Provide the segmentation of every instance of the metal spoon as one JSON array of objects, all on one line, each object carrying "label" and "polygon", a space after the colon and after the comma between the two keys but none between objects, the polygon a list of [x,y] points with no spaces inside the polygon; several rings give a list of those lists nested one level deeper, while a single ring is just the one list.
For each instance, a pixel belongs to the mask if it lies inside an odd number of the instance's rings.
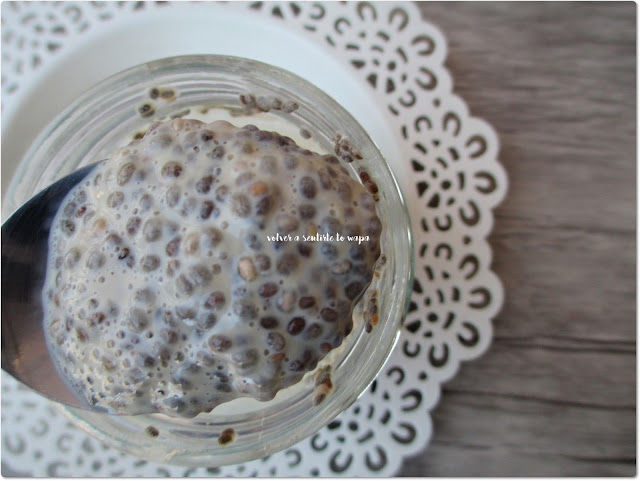
[{"label": "metal spoon", "polygon": [[1,368],[18,380],[54,401],[85,409],[98,410],[76,396],[60,376],[46,346],[43,324],[42,292],[46,271],[49,232],[54,218],[62,201],[70,190],[88,176],[97,164],[91,164],[59,180],[33,197],[16,211],[2,226],[1,251],[2,260],[1,295],[1,336]]}]

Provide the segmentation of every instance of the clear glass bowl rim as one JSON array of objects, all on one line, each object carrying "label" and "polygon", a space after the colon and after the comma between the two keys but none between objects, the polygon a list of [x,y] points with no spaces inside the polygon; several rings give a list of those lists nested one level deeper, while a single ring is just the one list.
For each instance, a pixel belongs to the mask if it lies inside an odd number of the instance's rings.
[{"label": "clear glass bowl rim", "polygon": [[[285,448],[309,436],[328,423],[356,400],[375,378],[395,345],[401,324],[408,306],[413,275],[413,244],[408,212],[400,189],[394,175],[373,141],[355,119],[328,95],[303,78],[277,67],[244,58],[220,55],[186,55],[156,60],[135,66],[109,77],[88,90],[59,115],[43,130],[25,156],[34,163],[21,162],[11,183],[7,198],[33,195],[36,179],[29,178],[33,165],[38,167],[40,162],[52,162],[51,150],[55,151],[64,137],[78,120],[99,101],[107,101],[110,96],[117,95],[119,85],[131,86],[161,76],[165,72],[218,69],[234,75],[254,75],[264,80],[274,81],[313,99],[334,115],[338,126],[352,134],[358,130],[359,139],[366,139],[369,147],[381,161],[376,167],[384,176],[384,183],[376,176],[383,193],[393,198],[398,229],[394,234],[398,248],[393,251],[393,261],[398,267],[400,278],[407,282],[394,282],[392,292],[382,294],[392,296],[397,318],[376,328],[395,328],[383,332],[385,343],[371,355],[370,361],[358,376],[358,382],[348,383],[351,388],[348,392],[335,393],[313,413],[294,418],[301,422],[294,429],[286,428],[286,432],[277,432],[261,437],[261,446],[234,443],[220,451],[215,450],[207,455],[186,453],[168,458],[142,444],[129,443],[125,438],[112,437],[118,429],[111,429],[100,419],[103,415],[67,407],[63,410],[72,421],[99,439],[143,459],[194,466],[209,466],[239,463],[265,456]],[[126,416],[114,421],[114,428],[129,418],[139,418]]]}]

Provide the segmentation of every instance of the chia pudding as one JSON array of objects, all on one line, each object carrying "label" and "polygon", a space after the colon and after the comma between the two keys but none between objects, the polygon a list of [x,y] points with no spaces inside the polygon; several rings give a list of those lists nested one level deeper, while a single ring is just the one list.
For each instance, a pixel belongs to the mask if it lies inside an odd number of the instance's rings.
[{"label": "chia pudding", "polygon": [[250,125],[239,128],[225,121],[205,122],[180,118],[153,124],[144,136],[117,150],[68,195],[55,218],[50,237],[50,252],[44,291],[45,330],[49,350],[65,380],[86,402],[113,412],[132,414],[152,411],[189,418],[239,397],[271,400],[279,390],[293,386],[353,330],[353,309],[370,283],[380,254],[381,222],[376,214],[374,195],[350,176],[334,155],[321,155],[299,147],[291,138]]}]

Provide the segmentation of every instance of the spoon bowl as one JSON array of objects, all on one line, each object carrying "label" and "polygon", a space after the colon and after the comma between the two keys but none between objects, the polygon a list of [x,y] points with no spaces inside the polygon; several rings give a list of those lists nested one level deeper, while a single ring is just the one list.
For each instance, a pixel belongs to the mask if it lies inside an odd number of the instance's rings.
[{"label": "spoon bowl", "polygon": [[76,396],[60,376],[47,348],[43,324],[42,291],[46,274],[49,234],[53,220],[62,202],[69,191],[89,175],[99,163],[93,163],[64,177],[38,193],[16,211],[2,226],[1,251],[2,263],[1,294],[2,304],[1,309],[2,343],[1,366],[3,370],[46,397],[64,404],[85,409],[98,410]]}]

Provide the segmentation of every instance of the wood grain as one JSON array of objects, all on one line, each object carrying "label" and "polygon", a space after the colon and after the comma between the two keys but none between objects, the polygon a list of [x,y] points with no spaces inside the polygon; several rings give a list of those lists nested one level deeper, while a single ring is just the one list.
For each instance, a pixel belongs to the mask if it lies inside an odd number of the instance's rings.
[{"label": "wood grain", "polygon": [[433,412],[434,434],[428,450],[405,461],[401,476],[628,476],[636,474],[636,7],[635,3],[449,2],[420,2],[423,18],[441,28],[449,43],[447,66],[453,75],[455,92],[467,101],[471,112],[493,124],[501,139],[500,159],[509,174],[510,192],[496,212],[496,224],[490,240],[494,250],[494,269],[505,285],[506,302],[494,323],[495,337],[491,349],[480,359],[464,365],[458,376],[445,386],[440,403]]}]

